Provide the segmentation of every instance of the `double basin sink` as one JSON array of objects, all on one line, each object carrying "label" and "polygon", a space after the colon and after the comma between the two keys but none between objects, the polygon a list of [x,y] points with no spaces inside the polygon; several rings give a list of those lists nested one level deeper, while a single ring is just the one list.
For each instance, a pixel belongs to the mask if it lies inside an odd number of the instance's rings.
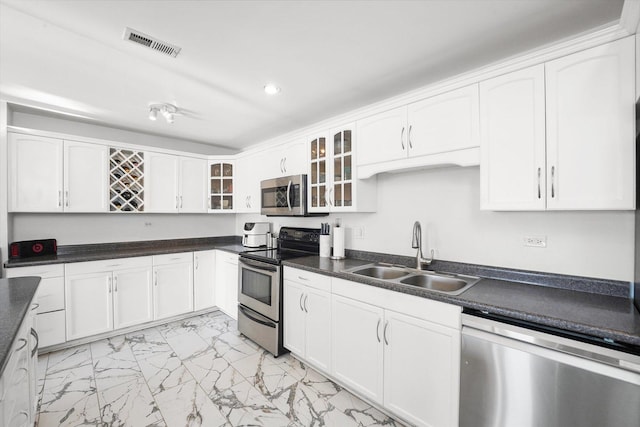
[{"label": "double basin sink", "polygon": [[413,269],[406,267],[380,263],[373,263],[345,270],[344,272],[368,277],[381,280],[392,283],[401,284],[422,288],[451,295],[458,295],[465,291],[478,282],[481,278],[470,276],[436,272]]}]

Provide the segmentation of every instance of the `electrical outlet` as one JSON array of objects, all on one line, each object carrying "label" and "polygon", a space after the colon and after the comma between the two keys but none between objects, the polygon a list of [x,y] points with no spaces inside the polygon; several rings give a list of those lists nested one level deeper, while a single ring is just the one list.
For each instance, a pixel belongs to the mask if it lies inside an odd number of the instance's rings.
[{"label": "electrical outlet", "polygon": [[356,239],[364,239],[365,235],[365,229],[362,225],[361,227],[354,227],[353,230],[353,238]]},{"label": "electrical outlet", "polygon": [[535,247],[545,248],[547,245],[547,240],[546,236],[525,236],[524,239],[524,246]]}]

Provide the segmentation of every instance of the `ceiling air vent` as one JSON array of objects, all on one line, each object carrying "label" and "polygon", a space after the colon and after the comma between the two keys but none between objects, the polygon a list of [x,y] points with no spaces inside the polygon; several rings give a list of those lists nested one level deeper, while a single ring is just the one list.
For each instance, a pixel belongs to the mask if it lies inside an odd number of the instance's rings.
[{"label": "ceiling air vent", "polygon": [[131,41],[175,58],[181,50],[181,48],[166,42],[162,41],[136,30],[126,27],[123,39]]}]

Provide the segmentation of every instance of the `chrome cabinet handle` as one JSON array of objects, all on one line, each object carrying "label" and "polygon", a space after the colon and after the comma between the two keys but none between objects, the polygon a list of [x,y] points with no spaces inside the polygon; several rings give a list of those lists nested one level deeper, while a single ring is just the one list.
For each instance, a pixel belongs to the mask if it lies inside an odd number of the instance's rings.
[{"label": "chrome cabinet handle", "polygon": [[307,281],[310,279],[300,276],[298,276],[298,279],[305,281]]},{"label": "chrome cabinet handle", "polygon": [[287,166],[286,161],[287,163],[287,157],[284,157],[283,162],[283,167],[285,174],[287,171]]},{"label": "chrome cabinet handle", "polygon": [[302,301],[304,294],[301,294],[299,304],[301,311],[304,311],[304,309],[302,305]]},{"label": "chrome cabinet handle", "polygon": [[175,209],[178,209],[179,207],[179,198],[178,196],[174,197],[176,198],[176,202]]},{"label": "chrome cabinet handle", "polygon": [[537,183],[538,195],[538,199],[541,199],[541,169],[542,168],[538,167],[537,172]]},{"label": "chrome cabinet handle", "polygon": [[307,314],[308,312],[307,303],[308,299],[308,295],[307,296],[306,294],[303,302],[304,310]]},{"label": "chrome cabinet handle", "polygon": [[405,128],[403,125],[401,132],[401,136],[400,141],[401,139],[401,145],[403,150],[405,149],[404,138]]},{"label": "chrome cabinet handle", "polygon": [[284,173],[284,168],[283,166],[284,158],[281,158],[280,163],[280,169],[281,173]]},{"label": "chrome cabinet handle", "polygon": [[381,342],[380,336],[379,333],[379,328],[381,321],[381,319],[379,318],[377,323],[376,330],[377,341],[380,342]]},{"label": "chrome cabinet handle", "polygon": [[157,276],[158,276],[157,272],[158,271],[154,272],[154,286],[156,286],[157,288],[158,280]]},{"label": "chrome cabinet handle", "polygon": [[19,342],[22,342],[22,345],[14,350],[17,352],[23,349],[27,344],[27,340],[23,338],[21,338],[20,337]]},{"label": "chrome cabinet handle", "polygon": [[39,308],[40,304],[38,303],[34,303],[31,308],[31,311],[37,310]]},{"label": "chrome cabinet handle", "polygon": [[110,276],[108,279],[108,290],[110,294],[112,291],[112,279]]},{"label": "chrome cabinet handle", "polygon": [[389,323],[390,322],[386,321],[384,327],[383,332],[383,336],[385,344],[386,344],[388,347],[389,343],[387,339],[387,330]]},{"label": "chrome cabinet handle", "polygon": [[65,206],[68,207],[69,207],[69,192],[67,189],[65,192]]},{"label": "chrome cabinet handle", "polygon": [[412,125],[410,125],[409,128],[407,136],[408,144],[409,148],[413,148],[411,139]]},{"label": "chrome cabinet handle", "polygon": [[31,357],[34,357],[38,350],[39,346],[39,337],[35,329],[31,328],[30,334],[36,339],[35,345],[31,352]]},{"label": "chrome cabinet handle", "polygon": [[551,197],[554,198],[555,196],[554,180],[555,178],[555,166],[552,166],[551,169]]},{"label": "chrome cabinet handle", "polygon": [[58,193],[58,207],[62,207],[62,190],[59,190]]},{"label": "chrome cabinet handle", "polygon": [[180,208],[184,207],[183,206],[183,196],[181,196],[183,195],[179,196],[180,204]]},{"label": "chrome cabinet handle", "polygon": [[199,267],[198,257],[196,255],[195,257],[195,269],[198,269]]},{"label": "chrome cabinet handle", "polygon": [[114,284],[114,292],[117,292],[118,291],[117,284],[117,276],[114,276],[113,280]]}]

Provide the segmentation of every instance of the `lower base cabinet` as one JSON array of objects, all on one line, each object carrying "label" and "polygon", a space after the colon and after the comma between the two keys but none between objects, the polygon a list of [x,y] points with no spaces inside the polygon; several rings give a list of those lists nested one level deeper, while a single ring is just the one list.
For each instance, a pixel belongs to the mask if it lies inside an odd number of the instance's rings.
[{"label": "lower base cabinet", "polygon": [[209,250],[207,251],[198,251],[193,253],[194,285],[194,310],[201,310],[215,306],[215,276],[216,250]]},{"label": "lower base cabinet", "polygon": [[[412,425],[428,427],[453,427],[458,425],[461,322],[461,309],[457,306],[291,268],[284,267],[284,345],[294,354],[333,378],[349,390],[380,406]],[[327,349],[331,357],[329,362],[325,362],[326,356]]]},{"label": "lower base cabinet", "polygon": [[113,330],[113,305],[111,293],[112,289],[112,272],[100,272],[98,273],[76,274],[68,275],[65,279],[65,283],[67,340],[72,340]]},{"label": "lower base cabinet", "polygon": [[40,348],[43,348],[58,344],[64,343],[66,340],[66,328],[65,309],[52,312],[38,314],[36,319],[37,325],[36,331],[37,330],[39,337],[39,344]]},{"label": "lower base cabinet", "polygon": [[152,290],[151,271],[150,267],[143,267],[126,270],[117,271],[113,273],[113,314],[114,328],[117,329],[135,325],[153,320]]},{"label": "lower base cabinet", "polygon": [[216,304],[224,313],[237,320],[238,292],[238,255],[224,251],[218,250],[216,253],[216,267],[215,294]]},{"label": "lower base cabinet", "polygon": [[155,319],[162,319],[185,313],[193,310],[193,274],[192,253],[183,253],[181,254],[162,255],[153,257],[154,290],[153,295]]}]

